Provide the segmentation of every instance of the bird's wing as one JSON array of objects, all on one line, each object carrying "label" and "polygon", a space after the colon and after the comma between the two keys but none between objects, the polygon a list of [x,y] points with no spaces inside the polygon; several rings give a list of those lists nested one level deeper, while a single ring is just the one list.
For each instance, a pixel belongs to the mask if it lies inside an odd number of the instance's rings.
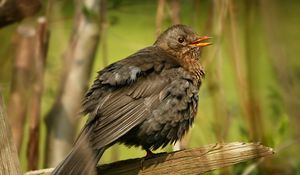
[{"label": "bird's wing", "polygon": [[[144,138],[143,140],[143,144],[146,145],[155,150],[160,147],[164,147],[170,143],[174,143],[181,138],[187,132],[189,128],[192,124],[197,111],[198,97],[198,93],[199,87],[193,80],[187,72],[180,68],[171,70],[172,74],[169,74],[172,78],[171,82],[160,92],[160,104],[153,109],[151,118],[149,118],[139,126],[139,130],[138,134],[140,138]],[[174,76],[174,72],[178,72],[178,76]]]},{"label": "bird's wing", "polygon": [[165,68],[176,67],[176,63],[165,54],[164,56],[162,52],[159,56],[156,49],[152,47],[148,47],[132,55],[127,58],[112,64],[102,70],[98,72],[98,76],[89,90],[86,94],[82,104],[81,114],[92,114],[99,105],[99,103],[106,101],[109,98],[107,94],[118,89],[126,87],[135,83],[140,77],[144,77],[154,72],[159,73]]},{"label": "bird's wing", "polygon": [[93,147],[98,148],[103,147],[112,143],[136,126],[152,115],[152,109],[160,104],[160,100],[159,95],[162,90],[166,87],[169,82],[169,77],[164,77],[154,74],[140,79],[135,83],[117,90],[108,93],[104,102],[100,102],[96,109],[94,112],[96,115],[90,123],[93,128],[93,131],[90,138],[92,143]]}]

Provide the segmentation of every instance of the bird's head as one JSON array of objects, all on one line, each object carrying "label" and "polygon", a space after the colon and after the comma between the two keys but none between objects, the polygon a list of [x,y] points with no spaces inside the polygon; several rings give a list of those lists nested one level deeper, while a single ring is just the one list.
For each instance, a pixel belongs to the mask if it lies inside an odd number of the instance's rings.
[{"label": "bird's head", "polygon": [[156,46],[157,46],[167,52],[167,53],[180,59],[183,58],[187,58],[194,59],[198,60],[200,58],[201,48],[209,45],[212,43],[206,42],[210,37],[204,36],[203,38],[194,33],[191,28],[187,26],[179,24],[180,25],[175,25],[169,28],[165,31],[159,36],[154,44]]}]

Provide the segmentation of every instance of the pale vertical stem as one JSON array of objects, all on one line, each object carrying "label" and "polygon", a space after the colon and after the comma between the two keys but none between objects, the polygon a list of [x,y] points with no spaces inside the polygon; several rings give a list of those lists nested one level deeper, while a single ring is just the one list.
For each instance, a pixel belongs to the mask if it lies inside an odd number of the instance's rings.
[{"label": "pale vertical stem", "polygon": [[242,53],[242,49],[240,41],[238,38],[239,31],[238,29],[238,25],[236,21],[236,16],[235,14],[233,0],[230,0],[229,11],[230,34],[230,36],[232,43],[230,48],[231,50],[232,55],[231,60],[234,67],[234,72],[236,83],[237,88],[239,96],[238,95],[241,106],[242,112],[245,119],[247,125],[247,129],[249,133],[253,133],[252,129],[251,118],[248,108],[248,103],[249,99],[248,95],[248,83],[246,80],[247,75],[245,70],[246,70],[243,60],[245,59],[245,57]]},{"label": "pale vertical stem", "polygon": [[76,13],[72,36],[69,45],[64,55],[65,59],[65,70],[62,75],[62,80],[56,101],[52,108],[46,117],[47,134],[46,143],[46,166],[51,167],[55,166],[63,159],[70,150],[72,146],[76,132],[78,121],[76,118],[80,109],[80,103],[83,96],[87,89],[94,60],[100,38],[101,18],[100,12],[101,0],[82,0],[84,1],[76,0]]},{"label": "pale vertical stem", "polygon": [[232,60],[234,67],[237,84],[240,100],[242,104],[242,108],[246,117],[247,111],[246,102],[248,99],[248,93],[247,95],[248,89],[248,85],[246,79],[246,74],[244,70],[246,69],[243,62],[244,56],[241,52],[242,52],[241,44],[239,40],[238,39],[238,33],[239,35],[238,27],[236,21],[235,11],[233,9],[234,4],[233,6],[232,0],[230,0],[229,11],[230,32],[231,42],[232,40],[231,48],[233,55]]},{"label": "pale vertical stem", "polygon": [[[205,69],[208,71],[206,81],[208,85],[208,89],[210,94],[212,98],[212,103],[214,119],[214,124],[213,128],[217,141],[223,143],[226,139],[227,135],[230,125],[230,118],[224,90],[224,84],[226,80],[223,76],[223,69],[224,63],[222,52],[222,41],[224,37],[224,32],[226,24],[226,20],[228,15],[229,1],[227,0],[222,1],[214,0],[212,4],[212,10],[208,12],[211,14],[210,19],[213,21],[208,21],[207,28],[209,32],[209,36],[211,36],[216,39],[214,39],[214,44],[211,51],[206,54],[204,65],[207,65]],[[221,170],[221,174],[231,174],[229,167]],[[222,153],[222,160],[226,159]]]},{"label": "pale vertical stem", "polygon": [[165,0],[158,0],[156,15],[156,35],[158,36],[161,32],[162,25],[164,17],[164,10],[165,4]]},{"label": "pale vertical stem", "polygon": [[212,5],[213,5],[213,10],[212,17],[213,21],[208,21],[208,30],[211,34],[213,38],[217,38],[214,40],[214,44],[210,52],[204,56],[206,59],[204,63],[205,69],[210,72],[207,73],[209,77],[206,79],[208,84],[209,90],[213,100],[212,100],[215,119],[215,123],[214,127],[216,136],[219,142],[223,142],[227,134],[229,123],[229,114],[226,103],[226,99],[223,85],[224,81],[222,70],[223,68],[223,62],[221,48],[221,42],[223,38],[224,28],[228,11],[228,7],[229,3],[227,0],[223,1],[219,1],[215,0]]},{"label": "pale vertical stem", "polygon": [[180,1],[178,0],[171,0],[171,15],[172,23],[175,24],[179,24],[181,20],[180,19]]},{"label": "pale vertical stem", "polygon": [[258,59],[256,51],[257,49],[257,44],[258,39],[254,32],[257,30],[257,26],[259,21],[257,20],[258,16],[257,14],[258,6],[258,0],[247,0],[245,6],[246,4],[246,12],[245,39],[246,57],[247,69],[248,91],[249,96],[247,107],[248,112],[249,116],[250,128],[250,139],[254,141],[262,141],[263,133],[263,126],[261,118],[261,108],[259,95],[258,88],[259,87],[257,79],[258,71]]}]

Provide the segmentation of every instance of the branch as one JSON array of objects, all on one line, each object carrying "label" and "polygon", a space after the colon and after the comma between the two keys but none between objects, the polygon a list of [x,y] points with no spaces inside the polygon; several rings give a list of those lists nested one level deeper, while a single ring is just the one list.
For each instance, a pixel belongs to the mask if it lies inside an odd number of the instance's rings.
[{"label": "branch", "polygon": [[[218,169],[228,166],[232,165],[252,159],[260,158],[268,156],[274,154],[272,148],[266,147],[258,143],[251,143],[231,142],[233,143],[228,143],[208,145],[199,148],[191,149],[168,153],[162,153],[157,155],[153,158],[149,159],[140,158],[121,161],[115,162],[110,164],[100,165],[98,168],[98,174],[111,175],[146,175],[169,174],[185,174],[194,175]],[[50,174],[53,168],[49,169],[27,172],[26,175],[45,175]]]},{"label": "branch", "polygon": [[4,107],[1,91],[0,92],[0,174],[18,175],[21,174],[18,156],[16,148],[13,141],[12,135],[9,124],[8,123],[7,118]]}]

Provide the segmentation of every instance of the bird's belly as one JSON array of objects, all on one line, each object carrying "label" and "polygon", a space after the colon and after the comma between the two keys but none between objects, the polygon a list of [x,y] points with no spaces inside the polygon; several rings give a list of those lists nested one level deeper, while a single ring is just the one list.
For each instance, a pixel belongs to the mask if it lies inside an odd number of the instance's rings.
[{"label": "bird's belly", "polygon": [[151,111],[145,118],[145,120],[136,126],[127,133],[118,139],[118,142],[124,143],[129,146],[141,146],[145,149],[150,149],[155,150],[161,147],[165,147],[169,144],[175,143],[177,140],[181,139],[188,130],[192,124],[196,115],[198,103],[198,91],[199,87],[187,80],[182,78],[176,79],[174,79],[167,87],[163,89],[157,97],[159,102],[157,105],[152,105],[149,111]]},{"label": "bird's belly", "polygon": [[182,119],[181,121],[175,122],[162,123],[159,127],[151,129],[146,131],[142,128],[140,127],[144,124],[142,124],[134,128],[127,133],[118,140],[120,143],[124,143],[126,145],[130,147],[133,146],[140,146],[145,149],[150,149],[155,150],[161,147],[162,148],[168,145],[169,144],[173,144],[178,140],[180,140],[189,129],[192,123],[193,123],[194,117],[192,117],[186,120]]}]

